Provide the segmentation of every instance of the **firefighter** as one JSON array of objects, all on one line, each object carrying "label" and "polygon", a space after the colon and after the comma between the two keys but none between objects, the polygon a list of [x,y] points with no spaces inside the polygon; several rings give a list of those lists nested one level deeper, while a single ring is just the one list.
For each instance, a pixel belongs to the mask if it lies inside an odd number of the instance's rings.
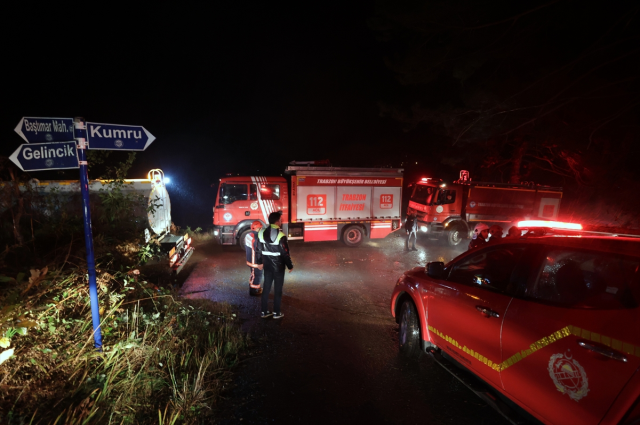
[{"label": "firefighter", "polygon": [[[281,302],[285,273],[285,266],[291,272],[293,268],[286,236],[280,229],[282,224],[281,216],[283,212],[279,211],[270,214],[268,219],[269,225],[258,232],[257,258],[258,264],[263,264],[264,268],[264,289],[262,293],[261,304],[262,309],[261,318],[268,318],[272,316],[275,319],[279,319],[284,316],[281,310]],[[274,287],[274,295],[273,314],[268,311],[268,300],[272,284]]]},{"label": "firefighter", "polygon": [[490,237],[489,241],[492,242],[496,242],[502,239],[503,237],[503,229],[500,225],[495,224],[490,227],[489,231]]},{"label": "firefighter", "polygon": [[475,227],[473,233],[472,239],[469,245],[469,250],[477,248],[482,246],[486,244],[486,240],[488,236],[489,232],[489,226],[483,223],[478,223]]},{"label": "firefighter", "polygon": [[249,282],[250,290],[249,292],[251,296],[257,296],[263,293],[260,285],[263,274],[263,264],[257,264],[256,257],[256,250],[258,239],[258,232],[262,227],[262,223],[256,220],[251,225],[251,231],[246,235],[245,240],[246,261],[247,265],[250,269],[250,275]]},{"label": "firefighter", "polygon": [[[408,215],[405,225],[405,229],[407,236],[405,243],[405,251],[410,251],[408,250],[417,251],[415,244],[416,243],[418,226],[417,219],[417,213],[414,212]],[[412,242],[412,249],[409,248],[409,243]]]},{"label": "firefighter", "polygon": [[520,229],[516,226],[511,226],[508,231],[508,233],[506,237],[504,238],[516,238],[520,236],[521,234],[521,233]]}]

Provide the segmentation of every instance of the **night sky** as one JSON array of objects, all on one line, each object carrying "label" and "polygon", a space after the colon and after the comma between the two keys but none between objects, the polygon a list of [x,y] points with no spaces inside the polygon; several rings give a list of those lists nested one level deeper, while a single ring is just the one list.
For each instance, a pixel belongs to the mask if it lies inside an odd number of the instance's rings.
[{"label": "night sky", "polygon": [[[199,225],[210,224],[212,197],[210,185],[227,172],[281,174],[290,160],[331,159],[334,165],[355,166],[401,166],[389,162],[390,140],[401,141],[406,137],[393,121],[379,117],[376,101],[397,84],[383,62],[378,43],[366,20],[374,8],[366,3],[328,3],[212,2],[207,6],[167,1],[150,3],[133,2],[124,7],[84,7],[76,9],[52,4],[36,8],[26,5],[14,5],[13,20],[2,30],[5,70],[0,132],[2,139],[0,155],[9,156],[22,142],[13,130],[22,116],[85,117],[88,121],[145,126],[157,139],[145,152],[139,154],[128,177],[142,178],[150,168],[162,168],[174,183],[171,188],[175,220],[186,226],[179,203],[186,202],[203,213],[194,218]],[[76,171],[52,176],[40,172],[33,175],[38,178],[77,178]]]},{"label": "night sky", "polygon": [[[198,3],[158,1],[95,5],[62,3],[15,3],[5,11],[2,28],[3,75],[0,155],[8,156],[23,142],[13,130],[22,116],[63,117],[83,116],[87,121],[145,126],[156,138],[150,148],[138,155],[128,178],[142,178],[150,168],[160,168],[173,180],[170,186],[175,222],[181,225],[210,226],[214,192],[210,186],[226,173],[280,175],[291,160],[329,159],[334,166],[405,167],[408,179],[428,174],[454,178],[460,165],[437,156],[439,147],[451,142],[440,133],[430,131],[429,126],[415,126],[409,131],[390,116],[381,114],[380,102],[399,99],[409,91],[387,60],[396,53],[380,40],[382,33],[372,28],[373,17],[394,2],[254,2],[242,1]],[[476,23],[498,21],[543,3],[486,2],[487,16],[479,16]],[[33,173],[39,179],[77,179],[77,172]],[[457,100],[445,84],[438,86],[439,101]],[[559,2],[567,16],[583,8],[574,1]],[[576,20],[563,18],[556,23],[570,33]],[[422,10],[422,4],[438,2],[410,2],[407,10]],[[518,24],[539,18],[538,11],[518,20]],[[560,57],[572,55],[571,47],[554,52]],[[429,100],[430,94],[416,89],[412,93]],[[436,14],[426,25],[441,25]],[[560,46],[550,34],[544,43]],[[112,157],[114,162],[125,157],[120,152]],[[590,23],[580,30],[591,31]]]}]

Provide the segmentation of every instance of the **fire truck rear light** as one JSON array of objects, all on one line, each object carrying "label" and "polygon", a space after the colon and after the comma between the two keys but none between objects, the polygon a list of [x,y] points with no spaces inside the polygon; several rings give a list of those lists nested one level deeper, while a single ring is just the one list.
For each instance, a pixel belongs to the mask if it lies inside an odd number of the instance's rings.
[{"label": "fire truck rear light", "polygon": [[173,266],[177,260],[178,259],[178,255],[177,254],[173,255],[173,256],[170,261],[170,265]]},{"label": "fire truck rear light", "polygon": [[582,230],[582,225],[577,223],[568,223],[551,221],[535,220],[527,220],[518,222],[517,227],[522,228],[542,227],[559,229],[576,230]]},{"label": "fire truck rear light", "polygon": [[192,240],[192,238],[189,238],[187,241],[187,245],[189,246],[191,244]]}]

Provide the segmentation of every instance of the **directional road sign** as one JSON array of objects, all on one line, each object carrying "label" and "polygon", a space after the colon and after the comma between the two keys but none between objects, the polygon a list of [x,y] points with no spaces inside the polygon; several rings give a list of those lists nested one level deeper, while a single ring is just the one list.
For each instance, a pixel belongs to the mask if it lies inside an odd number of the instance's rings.
[{"label": "directional road sign", "polygon": [[156,138],[142,126],[134,126],[124,125],[95,123],[87,122],[87,132],[88,148],[98,150],[144,151]]},{"label": "directional road sign", "polygon": [[41,143],[23,144],[9,157],[22,171],[37,171],[67,169],[79,168],[78,156],[75,141],[69,142]]},{"label": "directional road sign", "polygon": [[27,142],[45,142],[68,141],[74,140],[73,123],[73,119],[69,118],[51,118],[23,117],[14,130]]}]

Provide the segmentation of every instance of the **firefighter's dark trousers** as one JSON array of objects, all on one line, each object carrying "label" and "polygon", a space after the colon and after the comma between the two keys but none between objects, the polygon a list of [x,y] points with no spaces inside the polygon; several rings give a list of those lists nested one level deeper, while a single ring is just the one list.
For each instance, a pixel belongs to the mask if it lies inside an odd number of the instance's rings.
[{"label": "firefighter's dark trousers", "polygon": [[285,274],[284,269],[282,272],[270,270],[265,268],[264,271],[264,278],[263,291],[261,301],[262,312],[268,312],[268,305],[269,293],[270,293],[272,284],[274,284],[274,296],[273,313],[280,313],[281,300]]},{"label": "firefighter's dark trousers", "polygon": [[412,244],[412,249],[416,249],[415,245],[417,237],[417,232],[412,231],[408,233],[407,236],[405,243],[405,249],[407,250],[411,249],[409,247],[410,241]]}]

